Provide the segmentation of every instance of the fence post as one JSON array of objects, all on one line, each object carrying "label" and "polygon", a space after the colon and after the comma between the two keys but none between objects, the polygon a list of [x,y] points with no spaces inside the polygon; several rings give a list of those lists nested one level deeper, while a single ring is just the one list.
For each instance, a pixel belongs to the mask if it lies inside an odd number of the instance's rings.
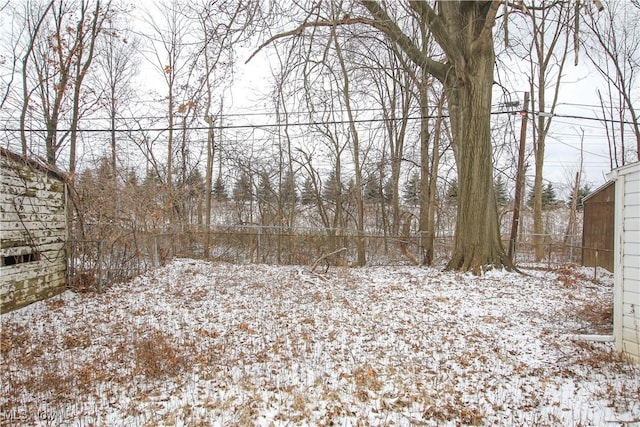
[{"label": "fence post", "polygon": [[152,253],[154,268],[158,268],[159,266],[159,259],[158,248],[157,235],[153,235],[153,245],[152,249],[153,255]]},{"label": "fence post", "polygon": [[102,255],[103,239],[99,239],[97,243],[97,290],[100,294],[102,291]]},{"label": "fence post", "polygon": [[570,240],[570,263],[573,263],[574,261],[574,236],[573,234],[568,237],[570,237],[569,242]]},{"label": "fence post", "polygon": [[599,252],[597,248],[595,250],[595,255],[594,272],[594,282],[597,281],[597,276],[598,260],[598,256]]},{"label": "fence post", "polygon": [[71,288],[73,282],[72,282],[75,277],[75,252],[77,244],[77,239],[74,237],[70,239],[71,243],[70,245],[69,264],[69,269],[67,281],[67,289]]},{"label": "fence post", "polygon": [[255,226],[257,229],[257,250],[256,248],[257,256],[257,260],[256,260],[259,264],[261,256],[261,234],[262,228],[259,226]]}]

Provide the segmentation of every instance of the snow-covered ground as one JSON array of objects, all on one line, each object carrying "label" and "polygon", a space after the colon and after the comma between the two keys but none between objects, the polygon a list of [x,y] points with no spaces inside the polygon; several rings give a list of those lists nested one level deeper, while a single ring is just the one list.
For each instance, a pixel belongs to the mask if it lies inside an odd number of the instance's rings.
[{"label": "snow-covered ground", "polygon": [[611,333],[612,277],[601,274],[597,284],[589,279],[593,271],[568,268],[556,271],[526,270],[527,275],[492,271],[481,277],[413,267],[334,269],[323,275],[312,274],[306,268],[257,265],[236,265],[181,259],[125,284],[115,285],[102,294],[77,294],[69,291],[57,297],[1,316],[0,425],[266,425],[511,425],[640,425],[640,366],[627,364],[613,353],[613,344],[570,340],[569,334]]}]

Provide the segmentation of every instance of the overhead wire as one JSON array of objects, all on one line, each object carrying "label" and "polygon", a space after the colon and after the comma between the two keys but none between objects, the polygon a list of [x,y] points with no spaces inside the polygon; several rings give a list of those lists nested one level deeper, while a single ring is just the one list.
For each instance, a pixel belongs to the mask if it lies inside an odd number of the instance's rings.
[{"label": "overhead wire", "polygon": [[[282,123],[242,124],[224,124],[208,126],[185,126],[138,128],[117,129],[109,128],[78,128],[77,132],[97,133],[106,132],[157,132],[191,130],[214,130],[237,129],[259,129],[289,126],[290,127],[309,126],[346,124],[353,123],[375,123],[393,121],[449,118],[448,114],[441,115],[418,116],[389,118],[377,118],[346,120],[330,120]],[[26,129],[4,127],[2,130],[6,132],[18,132],[23,130],[29,132],[44,132],[48,130],[40,128],[24,128]],[[516,111],[499,111],[490,113],[492,115],[511,114],[512,116],[519,113]],[[56,132],[63,132],[70,131],[70,129],[56,129]]]},{"label": "overhead wire", "polygon": [[[449,114],[404,117],[390,118],[379,118],[357,119],[352,121],[346,120],[328,120],[280,123],[240,124],[225,124],[223,119],[219,125],[197,126],[152,127],[124,128],[77,128],[77,132],[93,133],[110,132],[159,132],[189,130],[200,130],[251,129],[262,129],[288,126],[289,127],[328,125],[334,125],[354,123],[377,123],[390,121],[413,120],[445,118],[450,118]],[[564,114],[554,113],[551,117],[558,118],[592,121],[603,123],[627,124],[632,125],[634,121],[602,118],[571,114]],[[46,132],[48,129],[38,128],[32,128],[8,127],[6,126],[1,129],[6,132],[18,132],[22,131],[31,132]],[[520,114],[520,110],[501,110],[489,113],[492,115],[515,115]],[[239,113],[226,116],[228,117],[235,116],[240,117],[244,116],[261,115],[260,113]],[[59,128],[55,132],[67,132],[71,129]],[[121,118],[120,120],[134,120],[134,118],[126,119]],[[532,115],[540,115],[536,111]],[[361,111],[375,111],[373,109]]]}]

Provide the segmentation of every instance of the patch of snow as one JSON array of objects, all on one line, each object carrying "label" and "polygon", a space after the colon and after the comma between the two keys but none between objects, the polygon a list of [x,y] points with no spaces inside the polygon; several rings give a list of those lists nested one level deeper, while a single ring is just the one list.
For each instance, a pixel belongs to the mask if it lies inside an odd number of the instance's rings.
[{"label": "patch of snow", "polygon": [[640,421],[640,368],[624,363],[613,352],[613,343],[576,342],[565,337],[589,327],[589,321],[580,316],[585,306],[605,307],[612,302],[612,282],[606,272],[595,283],[580,269],[567,281],[554,271],[526,270],[525,275],[493,269],[481,277],[418,267],[333,268],[326,274],[314,274],[301,267],[225,264],[178,258],[167,266],[98,294],[75,294],[70,292],[2,316],[0,414],[3,424],[64,425],[104,424],[109,425],[397,425],[625,425]]}]

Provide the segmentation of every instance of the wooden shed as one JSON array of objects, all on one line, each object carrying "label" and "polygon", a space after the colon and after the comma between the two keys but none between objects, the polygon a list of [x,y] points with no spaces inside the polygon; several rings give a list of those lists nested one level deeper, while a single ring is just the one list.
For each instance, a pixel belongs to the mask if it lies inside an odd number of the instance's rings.
[{"label": "wooden shed", "polygon": [[614,338],[617,350],[636,362],[640,364],[640,161],[614,170],[609,174],[609,178],[615,182],[615,209],[614,222],[615,226],[614,241]]},{"label": "wooden shed", "polygon": [[0,314],[52,296],[65,290],[67,283],[67,256],[66,252],[67,234],[66,184],[64,175],[40,162],[23,157],[0,147]]},{"label": "wooden shed", "polygon": [[609,181],[588,196],[584,198],[583,205],[582,265],[589,267],[602,267],[613,273],[614,265],[614,256],[613,252],[614,242],[614,203],[615,187],[613,181]]}]

